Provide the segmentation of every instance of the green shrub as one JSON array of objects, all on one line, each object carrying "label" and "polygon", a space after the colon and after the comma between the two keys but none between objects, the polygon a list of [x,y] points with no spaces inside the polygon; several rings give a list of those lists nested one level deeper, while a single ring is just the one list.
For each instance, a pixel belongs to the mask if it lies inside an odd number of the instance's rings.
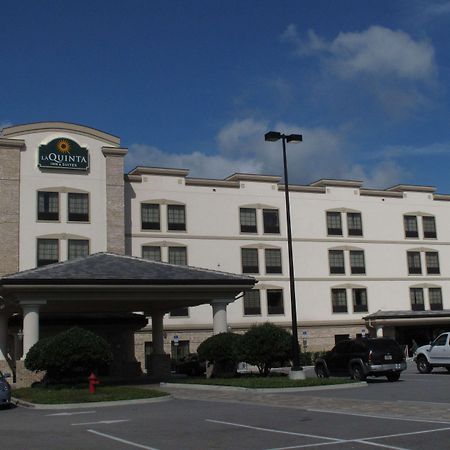
[{"label": "green shrub", "polygon": [[244,335],[242,339],[242,356],[244,361],[250,364],[257,366],[261,375],[267,376],[272,368],[290,359],[292,352],[292,335],[284,329],[268,322],[264,324],[252,326]]},{"label": "green shrub", "polygon": [[28,370],[35,371],[46,371],[46,381],[51,382],[58,382],[64,379],[88,375],[92,371],[97,371],[109,365],[112,360],[112,354],[110,346],[104,339],[89,331],[80,328],[74,327],[59,334],[39,340],[29,351],[25,360],[25,366]]},{"label": "green shrub", "polygon": [[201,361],[207,361],[214,364],[213,376],[233,376],[236,372],[238,363],[241,359],[241,346],[242,336],[234,333],[220,333],[209,338],[202,342],[198,348],[198,355]]}]

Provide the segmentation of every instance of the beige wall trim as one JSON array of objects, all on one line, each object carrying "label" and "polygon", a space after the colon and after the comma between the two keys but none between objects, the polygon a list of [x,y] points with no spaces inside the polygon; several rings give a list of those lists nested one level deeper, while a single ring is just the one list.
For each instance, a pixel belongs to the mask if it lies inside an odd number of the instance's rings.
[{"label": "beige wall trim", "polygon": [[342,187],[355,188],[359,188],[363,185],[363,181],[355,180],[351,180],[329,179],[320,179],[310,184],[310,186],[317,187]]},{"label": "beige wall trim", "polygon": [[185,185],[196,186],[218,187],[231,188],[239,188],[241,184],[237,181],[218,180],[210,179],[191,178],[187,178]]},{"label": "beige wall trim", "polygon": [[38,122],[34,123],[12,126],[3,128],[2,136],[6,136],[11,137],[19,135],[42,132],[53,131],[65,131],[74,133],[105,141],[114,145],[120,145],[120,138],[100,130],[82,125],[64,122]]},{"label": "beige wall trim", "polygon": [[128,153],[128,149],[127,148],[107,147],[102,147],[102,153],[106,156],[124,156]]},{"label": "beige wall trim", "polygon": [[393,192],[381,190],[363,189],[360,190],[360,195],[363,196],[385,197],[388,198],[403,198],[403,193],[401,192]]},{"label": "beige wall trim", "polygon": [[154,167],[138,166],[130,172],[129,171],[128,175],[155,175],[174,176],[185,177],[189,174],[189,170],[187,169],[166,168]]},{"label": "beige wall trim", "polygon": [[143,181],[141,175],[131,175],[127,174],[129,175],[124,175],[124,178],[125,182],[131,183],[133,182],[137,182],[141,183]]},{"label": "beige wall trim", "polygon": [[235,173],[225,178],[225,181],[249,181],[262,182],[277,183],[281,180],[281,176],[267,175],[257,174],[239,173]]},{"label": "beige wall trim", "polygon": [[24,147],[24,141],[20,140],[1,139],[0,146],[0,232],[2,239],[2,244],[0,248],[0,275],[14,273],[19,270],[19,234],[20,212],[20,165],[21,151]]},{"label": "beige wall trim", "polygon": [[121,255],[125,254],[125,215],[124,180],[123,174],[124,168],[124,156],[128,150],[124,149],[105,149],[103,146],[102,150],[106,159],[106,176],[107,226],[107,251]]}]

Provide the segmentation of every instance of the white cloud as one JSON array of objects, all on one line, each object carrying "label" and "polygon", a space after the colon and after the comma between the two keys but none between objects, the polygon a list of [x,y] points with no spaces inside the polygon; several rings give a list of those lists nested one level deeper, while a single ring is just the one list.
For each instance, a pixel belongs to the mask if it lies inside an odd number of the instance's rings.
[{"label": "white cloud", "polygon": [[272,127],[268,127],[268,121],[248,118],[241,120],[236,120],[223,127],[217,135],[218,154],[207,154],[199,152],[185,153],[168,153],[151,146],[140,144],[131,145],[126,166],[144,165],[164,167],[186,168],[190,170],[190,176],[222,179],[236,172],[283,175],[281,142],[264,142],[264,135],[270,128],[288,133],[301,132],[304,138],[303,143],[287,145],[290,183],[307,184],[322,178],[362,179],[368,187],[384,187],[405,181],[405,177],[409,175],[398,164],[382,160],[378,163],[372,164],[370,170],[351,162],[345,150],[346,146],[345,136],[341,132],[322,127],[308,128],[298,126],[294,124],[278,123]]},{"label": "white cloud", "polygon": [[450,142],[438,142],[427,145],[421,146],[404,146],[406,145],[389,146],[385,147],[382,151],[375,155],[376,157],[389,158],[394,158],[411,157],[418,156],[416,157],[435,155],[443,155],[445,154],[450,155]]},{"label": "white cloud", "polygon": [[376,77],[393,77],[399,79],[422,81],[432,80],[436,72],[434,48],[427,40],[415,40],[408,34],[400,30],[393,30],[380,26],[372,26],[361,32],[342,32],[333,40],[328,42],[320,38],[313,30],[308,31],[307,39],[303,40],[299,37],[296,27],[290,24],[282,35],[283,40],[294,43],[297,55],[320,54],[326,66],[341,78],[352,78],[362,75],[368,75]]}]

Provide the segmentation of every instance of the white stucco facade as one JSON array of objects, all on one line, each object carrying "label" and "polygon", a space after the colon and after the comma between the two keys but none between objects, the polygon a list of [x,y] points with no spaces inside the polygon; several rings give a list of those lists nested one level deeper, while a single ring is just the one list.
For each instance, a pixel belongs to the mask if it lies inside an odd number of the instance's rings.
[{"label": "white stucco facade", "polygon": [[[3,170],[1,187],[18,193],[17,213],[7,211],[13,199],[3,199],[4,222],[15,226],[5,228],[11,241],[17,239],[17,261],[2,268],[3,274],[37,267],[38,239],[58,240],[58,261],[68,260],[67,244],[71,240],[89,241],[89,254],[112,250],[116,241],[125,241],[125,254],[144,258],[143,248],[158,249],[160,259],[168,263],[172,249],[184,249],[181,255],[189,266],[254,276],[258,281],[259,302],[246,309],[243,297],[226,306],[228,330],[242,332],[254,324],[269,321],[290,328],[291,319],[284,187],[279,176],[234,174],[222,181],[189,177],[189,170],[139,167],[127,174],[123,173],[123,159],[127,150],[121,148],[119,138],[96,130],[71,124],[45,123],[6,128],[0,136],[0,149],[5,161],[10,164],[8,157],[13,152],[19,164]],[[358,180],[321,180],[306,186],[290,185],[291,213],[299,336],[308,349],[318,350],[330,347],[339,337],[366,332],[398,336],[408,345],[412,335],[397,335],[402,320],[413,326],[450,326],[450,318],[442,313],[450,309],[450,228],[450,195],[436,194],[434,187],[401,185],[385,190],[366,189]],[[222,316],[222,306],[201,305],[189,308],[187,315],[165,314],[164,321],[166,351],[175,337],[189,343],[189,351],[193,351],[204,338],[213,333],[213,313]],[[90,161],[87,171],[38,168],[38,149],[56,139],[66,139],[88,150]],[[38,192],[58,192],[58,220],[38,220]],[[68,221],[68,193],[87,194],[89,207],[88,221]],[[183,215],[183,227],[169,230],[168,208],[181,207]],[[145,345],[152,341],[151,323],[140,333],[136,342],[136,351],[143,354]],[[150,228],[143,228],[142,205],[151,205],[158,219]],[[246,249],[258,255],[257,269],[243,271],[242,256]],[[397,320],[366,317],[378,312],[406,312],[414,310],[414,314]],[[241,209],[257,218],[251,231],[242,230]],[[329,233],[327,213],[340,217],[341,233]],[[264,214],[268,211],[279,221],[277,230],[265,230]],[[407,237],[404,217],[415,218],[417,236]],[[412,273],[408,263],[408,252],[420,261],[421,273]],[[344,266],[337,271],[330,266],[331,253],[344,260]],[[349,231],[349,223],[356,215],[361,229],[356,234]],[[281,257],[281,267],[271,268],[266,260],[270,256]],[[351,267],[350,259],[358,257],[363,260],[359,273]],[[412,292],[422,296],[423,304],[413,308],[411,301]],[[423,233],[425,221],[429,231],[430,221],[434,224],[435,235]],[[13,187],[9,185],[8,172],[14,172]],[[415,316],[418,310],[429,316],[426,320]],[[332,299],[339,294],[341,302],[337,308]],[[354,300],[354,295],[363,295],[363,300]],[[7,260],[12,252],[4,250]]]}]

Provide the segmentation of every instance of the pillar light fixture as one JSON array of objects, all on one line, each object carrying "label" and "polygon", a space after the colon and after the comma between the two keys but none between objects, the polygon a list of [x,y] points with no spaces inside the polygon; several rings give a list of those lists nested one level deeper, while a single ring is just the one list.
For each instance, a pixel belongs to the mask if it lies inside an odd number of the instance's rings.
[{"label": "pillar light fixture", "polygon": [[282,133],[274,131],[270,131],[264,134],[265,141],[271,142],[275,142],[282,139],[283,158],[285,193],[287,232],[287,236],[289,263],[290,296],[291,300],[291,315],[292,337],[292,354],[293,356],[291,374],[291,378],[305,378],[304,372],[300,364],[299,345],[298,341],[297,318],[297,309],[295,291],[295,281],[293,255],[292,244],[292,239],[290,211],[289,187],[287,166],[286,147],[286,142],[291,143],[297,143],[302,141],[302,134],[292,134],[286,135]]}]

